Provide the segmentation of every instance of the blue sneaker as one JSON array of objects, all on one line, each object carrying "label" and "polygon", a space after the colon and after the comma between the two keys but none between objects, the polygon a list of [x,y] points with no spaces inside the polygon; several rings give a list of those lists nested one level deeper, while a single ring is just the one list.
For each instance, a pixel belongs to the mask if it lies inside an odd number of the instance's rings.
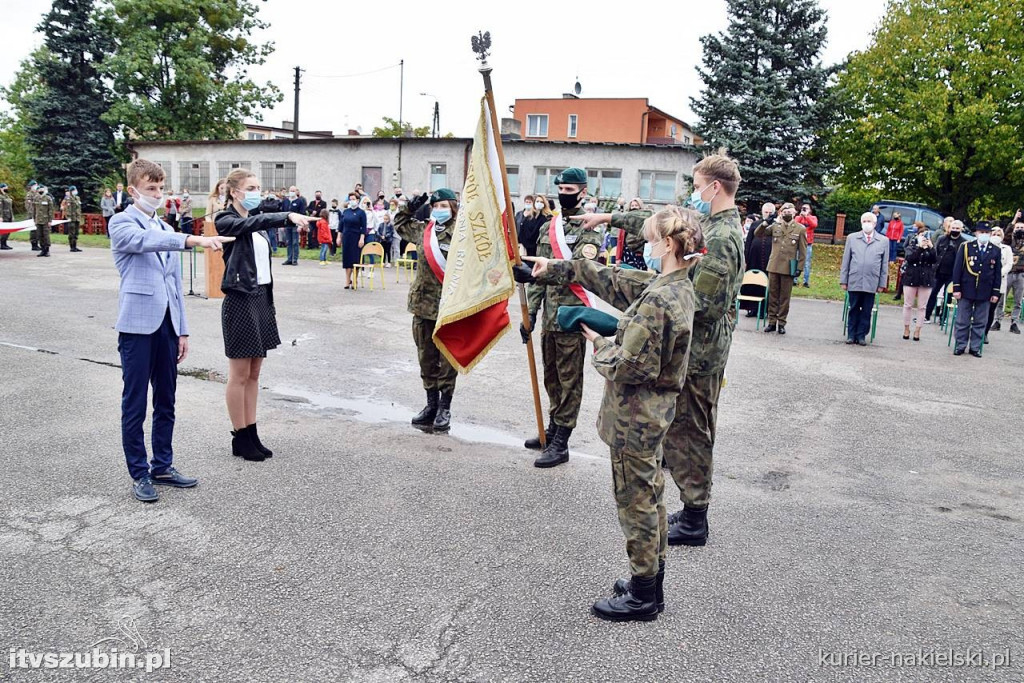
[{"label": "blue sneaker", "polygon": [[164,473],[152,476],[152,484],[171,486],[179,488],[188,488],[196,486],[198,482],[197,479],[184,476],[173,467],[171,467]]},{"label": "blue sneaker", "polygon": [[146,475],[135,481],[133,488],[134,495],[139,501],[146,502],[153,502],[157,501],[159,497],[154,485],[153,479],[148,475]]}]

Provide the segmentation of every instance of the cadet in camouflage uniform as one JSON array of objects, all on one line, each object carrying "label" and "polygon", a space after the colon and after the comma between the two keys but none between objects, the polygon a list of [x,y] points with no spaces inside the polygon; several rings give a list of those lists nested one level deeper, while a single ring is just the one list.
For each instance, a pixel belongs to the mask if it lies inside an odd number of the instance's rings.
[{"label": "cadet in camouflage uniform", "polygon": [[[5,183],[0,183],[0,222],[13,222],[13,200],[8,194],[8,185]],[[8,234],[4,234],[0,236],[0,250],[13,250],[8,244]]]},{"label": "cadet in camouflage uniform", "polygon": [[[793,273],[802,273],[805,263],[807,242],[805,227],[795,221],[796,209],[792,203],[786,203],[781,207],[780,216],[773,224],[759,226],[755,232],[755,238],[770,234],[772,238],[772,252],[766,269],[769,278],[768,299],[768,324],[765,329],[766,333],[777,332],[784,335],[790,306],[793,280]],[[796,261],[795,267],[791,261]]]},{"label": "cadet in camouflage uniform", "polygon": [[49,257],[51,223],[55,214],[55,201],[44,186],[38,186],[36,195],[32,201],[32,215],[36,228],[40,251],[37,257]]},{"label": "cadet in camouflage uniform", "polygon": [[[535,460],[534,465],[541,468],[553,467],[568,461],[569,454],[568,440],[575,427],[582,400],[584,362],[586,355],[586,340],[578,334],[562,332],[557,323],[558,308],[562,306],[584,306],[583,302],[568,286],[532,284],[527,289],[527,294],[530,323],[529,331],[521,326],[524,344],[528,335],[535,327],[539,310],[543,305],[544,315],[542,323],[541,346],[545,389],[549,400],[549,419],[546,431],[547,444],[541,456]],[[568,168],[556,177],[565,241],[574,259],[596,260],[601,246],[601,236],[596,232],[584,229],[568,220],[570,216],[583,214],[587,175],[583,169]],[[541,227],[537,247],[537,256],[554,258],[549,224]],[[540,449],[540,439],[527,439],[525,446],[531,449]]]},{"label": "cadet in camouflage uniform", "polygon": [[[395,230],[403,240],[416,244],[419,261],[414,282],[409,290],[408,311],[413,314],[413,336],[417,347],[421,377],[427,397],[427,405],[412,420],[412,425],[425,431],[446,432],[450,430],[450,408],[458,372],[436,347],[432,337],[435,327],[443,285],[427,262],[424,250],[430,246],[423,244],[426,223],[414,219],[414,214],[429,200],[425,193],[400,208],[394,219]],[[440,250],[447,256],[456,220],[458,205],[455,193],[447,188],[442,188],[430,195],[431,217]]]},{"label": "cadet in camouflage uniform", "polygon": [[[33,202],[37,196],[38,183],[34,180],[30,180],[28,184],[24,202],[25,210],[28,218],[34,218]],[[37,231],[34,229],[30,231],[31,251],[39,251]]]},{"label": "cadet in camouflage uniform", "polygon": [[583,332],[595,345],[593,364],[606,381],[598,422],[599,437],[610,446],[614,491],[630,564],[631,580],[616,582],[615,597],[597,601],[591,609],[596,616],[613,621],[654,620],[664,608],[663,585],[668,526],[664,501],[664,478],[659,458],[671,427],[682,417],[677,411],[686,377],[694,317],[694,288],[686,272],[703,249],[700,214],[673,206],[652,216],[645,230],[655,260],[654,269],[662,274],[601,266],[588,260],[552,261],[538,257],[534,272],[540,283],[580,284],[623,311],[614,341],[599,336],[587,327]]},{"label": "cadet in camouflage uniform", "polygon": [[68,237],[71,252],[82,252],[77,247],[77,242],[82,214],[81,202],[78,196],[78,192],[76,186],[70,186],[68,190],[70,194],[65,200],[64,213],[64,218],[68,220],[66,233]]},{"label": "cadet in camouflage uniform", "polygon": [[[694,338],[684,387],[676,411],[677,417],[666,439],[665,461],[679,490],[684,509],[669,516],[669,545],[705,545],[708,535],[707,512],[712,484],[713,456],[717,417],[717,405],[730,349],[736,312],[733,308],[743,278],[744,266],[741,224],[734,197],[741,178],[735,161],[721,154],[707,157],[694,167],[694,191],[690,201],[703,214],[711,213],[703,222],[707,254],[689,272],[695,291]],[[606,220],[634,235],[641,234],[648,212],[635,211],[624,214],[598,214],[584,221],[589,228]]]}]

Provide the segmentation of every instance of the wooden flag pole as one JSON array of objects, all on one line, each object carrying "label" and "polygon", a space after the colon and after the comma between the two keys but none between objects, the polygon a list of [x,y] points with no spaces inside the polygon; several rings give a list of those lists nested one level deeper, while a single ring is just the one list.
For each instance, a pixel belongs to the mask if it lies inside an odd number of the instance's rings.
[{"label": "wooden flag pole", "polygon": [[[472,38],[473,49],[481,63],[480,72],[484,80],[485,96],[488,106],[492,132],[497,152],[505,204],[505,218],[515,265],[522,265],[518,247],[518,239],[511,198],[510,196],[499,124],[496,113],[490,75],[492,70],[487,64],[486,60],[490,46],[490,34],[486,32]],[[546,436],[532,334],[528,334],[526,344],[537,426],[540,443],[543,449],[546,445]],[[521,282],[517,286],[520,300],[522,323],[528,333],[532,333],[525,286]]]}]

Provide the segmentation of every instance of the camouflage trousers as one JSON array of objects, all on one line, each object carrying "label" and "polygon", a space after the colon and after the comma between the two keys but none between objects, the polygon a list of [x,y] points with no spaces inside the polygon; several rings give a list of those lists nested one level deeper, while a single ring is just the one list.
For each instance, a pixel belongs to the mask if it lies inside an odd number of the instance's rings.
[{"label": "camouflage trousers", "polygon": [[613,484],[619,522],[626,540],[626,549],[632,575],[649,577],[657,574],[660,560],[665,560],[667,545],[667,518],[664,500],[664,475],[656,452],[635,452],[623,449],[612,448],[611,453]]},{"label": "camouflage trousers", "polygon": [[428,391],[438,390],[444,393],[454,393],[457,375],[457,371],[441,353],[435,344],[432,337],[437,321],[414,316],[412,327],[414,340],[417,347],[420,373],[424,389]]},{"label": "camouflage trousers", "polygon": [[77,221],[71,221],[66,224],[66,233],[69,239],[69,244],[73,247],[79,235],[80,223]]},{"label": "camouflage trousers", "polygon": [[710,502],[713,470],[713,450],[715,438],[717,415],[717,406],[722,384],[723,372],[706,375],[688,375],[676,407],[676,416],[662,445],[665,461],[680,492],[681,499],[686,506],[693,508],[706,508]]},{"label": "camouflage trousers", "polygon": [[586,354],[586,339],[579,333],[551,332],[544,331],[541,335],[542,358],[545,389],[549,399],[549,414],[555,425],[574,429],[581,405],[583,389],[583,373]]},{"label": "camouflage trousers", "polygon": [[50,236],[51,230],[51,226],[48,224],[37,224],[36,227],[37,240],[40,248],[49,248],[51,244]]}]

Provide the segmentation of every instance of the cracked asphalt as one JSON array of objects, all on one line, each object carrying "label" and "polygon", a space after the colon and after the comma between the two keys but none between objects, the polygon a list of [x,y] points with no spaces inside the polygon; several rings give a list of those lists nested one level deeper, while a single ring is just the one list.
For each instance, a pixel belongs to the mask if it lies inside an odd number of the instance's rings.
[{"label": "cracked asphalt", "polygon": [[[710,542],[705,548],[669,550],[665,615],[651,624],[608,624],[590,616],[587,609],[628,569],[612,498],[607,453],[593,430],[602,385],[589,367],[571,462],[552,471],[535,470],[520,441],[534,430],[524,348],[510,332],[472,374],[458,379],[452,436],[423,435],[406,424],[423,403],[405,299],[408,285],[386,272],[386,291],[342,291],[342,269],[308,263],[274,270],[282,345],[265,362],[259,432],[276,456],[263,464],[231,458],[222,382],[225,372],[218,301],[188,298],[192,350],[178,383],[175,464],[202,483],[194,490],[168,490],[154,506],[134,501],[120,446],[115,269],[105,249],[35,259],[20,242],[0,264],[0,681],[1018,681],[1023,679],[1024,592],[1021,588],[1024,483],[1017,406],[1024,381],[1024,338],[995,332],[983,358],[953,357],[938,327],[926,327],[922,343],[903,342],[899,310],[883,307],[873,347],[842,345],[840,304],[795,300],[785,338],[755,333],[750,320],[740,320],[721,402]],[[88,652],[95,642],[115,636],[126,617],[134,623],[139,639],[125,638],[122,651],[171,652],[171,666],[154,672],[11,668],[16,653]],[[981,665],[941,666],[935,653],[982,653]],[[680,505],[669,483],[670,510]]]}]

